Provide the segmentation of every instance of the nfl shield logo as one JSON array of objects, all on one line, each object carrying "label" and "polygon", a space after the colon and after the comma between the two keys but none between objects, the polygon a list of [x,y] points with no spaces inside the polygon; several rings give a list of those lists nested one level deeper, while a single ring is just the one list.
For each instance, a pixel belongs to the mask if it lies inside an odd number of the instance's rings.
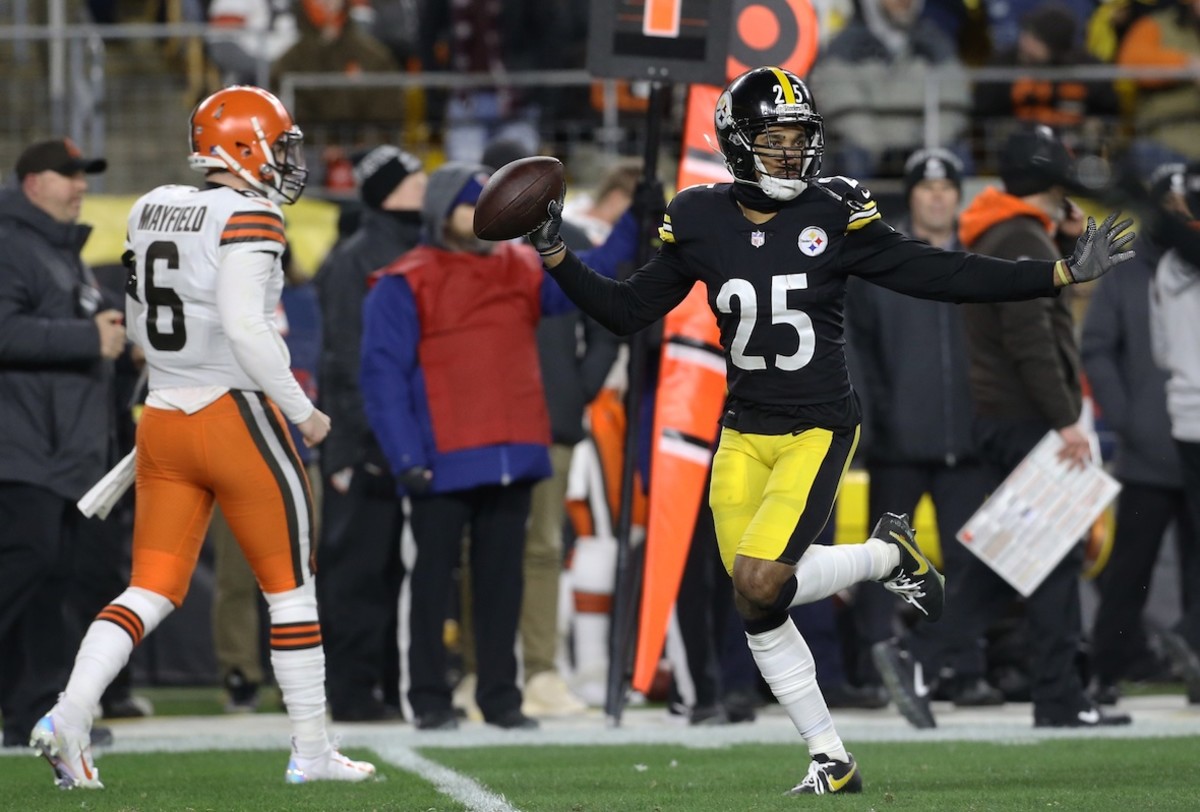
[{"label": "nfl shield logo", "polygon": [[756,248],[764,246],[765,240],[765,233],[762,231],[755,231],[751,233],[750,238],[751,245]]}]

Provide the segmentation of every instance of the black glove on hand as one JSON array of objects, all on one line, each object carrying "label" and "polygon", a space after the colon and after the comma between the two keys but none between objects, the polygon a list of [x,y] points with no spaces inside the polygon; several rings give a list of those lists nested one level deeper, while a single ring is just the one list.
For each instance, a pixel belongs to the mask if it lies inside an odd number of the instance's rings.
[{"label": "black glove on hand", "polygon": [[1136,234],[1131,232],[1122,236],[1117,236],[1134,224],[1132,218],[1116,222],[1119,212],[1112,212],[1098,228],[1093,218],[1089,217],[1086,229],[1077,242],[1072,256],[1060,261],[1058,273],[1065,271],[1071,283],[1079,283],[1095,280],[1116,266],[1133,258],[1135,254],[1134,250],[1122,251],[1135,239]]},{"label": "black glove on hand", "polygon": [[566,247],[559,234],[562,223],[563,200],[565,195],[565,184],[563,193],[557,201],[551,201],[547,206],[548,219],[527,235],[531,244],[543,258],[549,257],[565,251]]},{"label": "black glove on hand", "polygon": [[405,470],[396,477],[398,483],[411,495],[422,495],[429,490],[432,478],[432,471],[426,467],[417,466]]}]

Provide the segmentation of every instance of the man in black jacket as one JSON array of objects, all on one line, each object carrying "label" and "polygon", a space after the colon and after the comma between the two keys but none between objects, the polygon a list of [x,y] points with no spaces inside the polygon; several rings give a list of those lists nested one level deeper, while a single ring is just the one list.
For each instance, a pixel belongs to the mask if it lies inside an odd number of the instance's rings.
[{"label": "man in black jacket", "polygon": [[[1089,465],[1092,445],[1080,423],[1082,402],[1079,355],[1071,312],[1063,297],[1047,297],[1033,300],[964,305],[964,316],[970,356],[970,383],[975,416],[974,439],[994,490],[1051,429],[1058,432],[1063,442],[1060,458],[1074,465]],[[968,249],[988,256],[1052,260],[1061,253],[1055,238],[1073,242],[1080,230],[1078,213],[1065,194],[1076,183],[1073,162],[1065,148],[1046,126],[1014,133],[1004,145],[999,169],[1005,192],[990,187],[976,197],[960,218],[960,237]],[[1129,716],[1101,714],[1086,694],[1076,663],[1082,634],[1079,580],[1083,557],[1082,545],[1075,546],[1027,599],[1034,723],[1038,727],[1086,727],[1129,723]],[[946,619],[937,630],[918,623],[910,640],[911,659],[890,642],[875,647],[875,662],[902,713],[917,727],[934,727],[923,676],[940,672],[949,652],[960,651],[973,644],[1015,597],[1013,588],[981,560],[969,556],[948,594]]]},{"label": "man in black jacket", "polygon": [[[404,517],[393,479],[364,414],[359,383],[362,308],[370,275],[418,244],[421,226],[420,214],[427,178],[417,157],[387,144],[374,149],[360,159],[355,170],[364,207],[359,229],[332,250],[315,277],[322,310],[321,406],[334,424],[322,448],[320,461],[324,486],[322,535],[318,553],[321,576],[318,581],[327,656],[327,688],[332,717],[338,721],[371,721],[399,716],[399,655],[396,640],[396,617],[401,570],[398,543]],[[381,686],[385,703],[374,691]]]},{"label": "man in black jacket", "polygon": [[[922,496],[928,492],[935,508],[944,572],[952,583],[970,554],[954,537],[987,493],[972,434],[972,408],[968,380],[967,342],[958,305],[907,296],[852,278],[847,285],[847,332],[853,379],[862,402],[864,418],[860,448],[869,476],[869,517],[888,511],[913,515]],[[951,151],[939,148],[915,152],[906,162],[904,188],[910,216],[897,227],[902,232],[946,250],[964,250],[957,234],[957,215],[962,195],[962,165]],[[857,586],[852,610],[860,646],[856,662],[861,682],[878,685],[879,676],[870,660],[870,646],[894,636],[896,601],[880,585],[868,582]],[[974,644],[956,655],[955,670],[959,677],[946,686],[948,695],[959,705],[999,704],[1004,696],[984,681],[982,650]]]},{"label": "man in black jacket", "polygon": [[[1150,290],[1161,254],[1173,247],[1169,233],[1160,227],[1152,227],[1144,250],[1123,273],[1110,275],[1099,281],[1088,308],[1081,339],[1082,360],[1099,409],[1118,441],[1113,473],[1123,486],[1116,503],[1116,522],[1111,555],[1099,579],[1100,604],[1094,621],[1092,642],[1093,698],[1100,704],[1114,704],[1120,696],[1118,680],[1152,678],[1162,671],[1162,663],[1148,649],[1143,619],[1156,561],[1169,527],[1174,525],[1179,554],[1184,608],[1200,600],[1200,582],[1194,577],[1200,548],[1189,510],[1179,455],[1172,437],[1166,390],[1170,374],[1156,365],[1152,345]],[[1152,177],[1149,223],[1168,215],[1158,208],[1183,186],[1185,166],[1169,163]],[[1168,652],[1180,650],[1178,630],[1163,630]]]},{"label": "man in black jacket", "polygon": [[73,653],[64,615],[64,580],[70,571],[69,557],[84,518],[73,505],[105,472],[109,459],[112,422],[112,361],[124,351],[125,335],[122,312],[107,305],[95,278],[79,256],[92,228],[77,223],[87,184],[85,174],[105,171],[105,159],[86,159],[68,139],[37,142],[22,153],[16,165],[17,185],[0,190],[0,365],[0,705],[6,746],[26,745],[37,718],[49,710],[65,684]]}]

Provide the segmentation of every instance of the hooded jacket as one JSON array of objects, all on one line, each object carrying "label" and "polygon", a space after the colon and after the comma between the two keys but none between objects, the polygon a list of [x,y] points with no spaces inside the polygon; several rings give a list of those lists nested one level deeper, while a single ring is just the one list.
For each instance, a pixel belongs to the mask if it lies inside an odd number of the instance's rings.
[{"label": "hooded jacket", "polygon": [[1154,280],[1154,265],[1146,262],[1140,254],[1115,273],[1109,273],[1100,279],[1090,300],[1083,327],[1081,345],[1083,363],[1095,398],[1105,422],[1118,435],[1114,474],[1123,481],[1172,488],[1182,488],[1182,474],[1177,452],[1172,440],[1166,400],[1167,373],[1155,364],[1153,355],[1150,299]]},{"label": "hooded jacket", "polygon": [[[1049,297],[1026,301],[965,305],[963,311],[969,350],[971,390],[978,416],[1017,420],[1040,419],[1054,429],[1060,429],[1078,422],[1082,401],[1079,352],[1074,338],[1072,314],[1063,297]],[[1061,255],[1050,235],[1053,224],[1047,215],[1024,200],[990,187],[972,201],[960,218],[960,240],[972,252],[1001,258],[1055,260]]]},{"label": "hooded jacket", "polygon": [[914,19],[906,27],[892,23],[879,0],[861,0],[859,14],[823,46],[810,75],[809,84],[820,106],[827,134],[877,154],[889,149],[908,149],[923,143],[924,99],[926,80],[931,73],[937,76],[939,95],[939,125],[942,138],[949,143],[961,138],[966,131],[970,109],[970,88],[954,43],[930,20],[917,17],[919,9],[913,11]]},{"label": "hooded jacket", "polygon": [[1163,255],[1157,267],[1151,301],[1154,357],[1158,364],[1167,371],[1169,378],[1166,388],[1167,408],[1171,421],[1172,436],[1178,440],[1200,444],[1200,354],[1197,350],[1200,346],[1200,270],[1183,260],[1175,248]]},{"label": "hooded jacket", "polygon": [[[382,270],[364,306],[361,383],[367,417],[395,474],[420,466],[432,470],[431,492],[438,494],[550,476],[550,429],[534,331],[541,316],[570,312],[576,308],[542,269],[540,259],[530,246],[508,242],[495,245],[489,254],[448,249],[442,237],[451,205],[470,178],[486,168],[452,162],[431,173],[424,203],[425,242]],[[618,261],[633,253],[633,234],[624,244],[618,236],[592,255],[612,271]]]},{"label": "hooded jacket", "polygon": [[19,188],[0,189],[0,318],[0,480],[38,485],[72,501],[78,499],[106,472],[113,422],[112,363],[102,359],[94,314],[106,307],[95,279],[79,255],[91,231],[91,226],[59,223],[29,201]]},{"label": "hooded jacket", "polygon": [[368,423],[359,386],[363,306],[371,274],[395,260],[418,243],[420,235],[419,217],[409,222],[389,212],[365,207],[359,229],[335,247],[322,264],[314,280],[321,302],[322,324],[322,345],[319,370],[321,408],[331,419],[331,430],[321,447],[320,459],[325,475],[370,460],[381,462],[381,455]]}]

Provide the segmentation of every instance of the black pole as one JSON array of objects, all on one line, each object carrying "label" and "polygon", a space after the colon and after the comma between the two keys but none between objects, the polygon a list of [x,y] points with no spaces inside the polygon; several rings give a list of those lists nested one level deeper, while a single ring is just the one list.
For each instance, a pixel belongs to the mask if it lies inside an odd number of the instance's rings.
[{"label": "black pole", "polygon": [[[617,549],[617,567],[610,638],[605,711],[610,726],[619,726],[626,701],[636,640],[636,625],[640,604],[643,549],[633,550],[631,543],[632,515],[639,434],[640,412],[647,365],[647,338],[643,329],[631,338],[625,410],[626,428],[619,508],[616,531]],[[647,109],[643,181],[643,190],[658,189],[657,161],[661,137],[661,126],[667,86],[656,81],[651,86]],[[650,259],[651,248],[649,236],[657,225],[655,207],[649,205],[651,194],[643,194],[638,212],[639,238],[636,268]]]}]

